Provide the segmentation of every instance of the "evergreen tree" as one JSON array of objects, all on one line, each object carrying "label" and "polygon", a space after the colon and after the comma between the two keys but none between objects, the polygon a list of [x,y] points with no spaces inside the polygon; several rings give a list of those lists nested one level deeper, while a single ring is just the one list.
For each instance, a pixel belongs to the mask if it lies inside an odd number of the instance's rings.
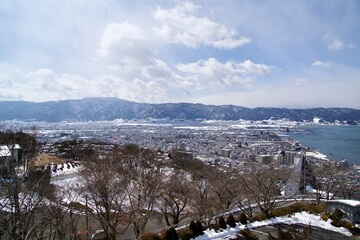
[{"label": "evergreen tree", "polygon": [[196,223],[192,220],[189,225],[189,227],[193,233],[194,237],[200,236],[199,235],[199,231]]},{"label": "evergreen tree", "polygon": [[177,233],[174,227],[170,227],[165,233],[165,235],[164,240],[179,240],[179,238]]},{"label": "evergreen tree", "polygon": [[204,234],[203,229],[202,223],[198,220],[196,223],[197,228],[199,235],[203,235]]},{"label": "evergreen tree", "polygon": [[223,217],[221,215],[219,218],[219,227],[222,229],[226,229],[227,227],[226,223]]},{"label": "evergreen tree", "polygon": [[227,218],[226,220],[226,224],[233,228],[237,226],[236,225],[234,217],[231,213]]}]

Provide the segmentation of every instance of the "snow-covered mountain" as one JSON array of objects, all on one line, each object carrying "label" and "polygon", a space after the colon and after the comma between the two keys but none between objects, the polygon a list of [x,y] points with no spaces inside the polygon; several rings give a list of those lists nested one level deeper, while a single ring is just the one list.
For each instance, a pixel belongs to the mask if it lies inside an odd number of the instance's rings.
[{"label": "snow-covered mountain", "polygon": [[346,122],[352,124],[356,122],[360,122],[360,110],[345,108],[323,108],[301,109],[273,108],[247,108],[239,106],[229,105],[223,105],[219,106],[199,104],[183,103],[175,103],[153,104],[133,102],[115,98],[85,98],[77,100],[52,101],[39,103],[20,101],[4,101],[0,102],[0,121],[8,120],[39,121],[53,122],[64,121],[90,121],[124,119],[144,119],[153,118],[160,119],[164,118],[173,119],[184,119],[191,120],[200,119],[233,120],[244,119],[251,120],[282,119],[284,118],[297,121],[313,121],[313,119],[332,123],[336,121]]}]

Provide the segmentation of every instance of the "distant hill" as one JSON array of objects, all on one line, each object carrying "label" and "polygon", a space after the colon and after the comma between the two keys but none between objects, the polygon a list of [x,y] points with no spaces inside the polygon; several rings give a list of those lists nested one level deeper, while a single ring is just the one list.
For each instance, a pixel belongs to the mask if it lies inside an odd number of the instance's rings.
[{"label": "distant hill", "polygon": [[150,118],[161,119],[165,118],[172,119],[184,119],[191,120],[200,119],[223,120],[236,120],[241,119],[252,120],[281,119],[285,118],[290,120],[301,121],[312,121],[315,117],[319,118],[323,121],[330,122],[339,121],[346,122],[351,124],[360,123],[360,110],[345,108],[323,108],[301,109],[273,108],[247,108],[239,106],[229,105],[223,105],[219,106],[199,104],[183,103],[173,103],[155,104],[141,103],[123,100],[116,98],[85,98],[78,100],[52,101],[39,103],[20,101],[4,101],[0,102],[0,121],[9,120],[36,121],[56,122],[61,121],[91,121],[125,119],[146,119]]}]

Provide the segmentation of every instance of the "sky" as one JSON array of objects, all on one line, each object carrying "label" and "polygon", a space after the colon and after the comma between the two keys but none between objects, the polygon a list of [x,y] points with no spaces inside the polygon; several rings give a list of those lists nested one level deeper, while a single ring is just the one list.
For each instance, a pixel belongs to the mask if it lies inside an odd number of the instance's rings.
[{"label": "sky", "polygon": [[279,0],[197,0],[191,1],[169,0],[60,0],[0,0],[0,101],[16,101],[21,100],[38,102],[95,97],[115,97],[132,101],[151,103],[186,102],[218,105],[229,104],[247,107],[284,107],[288,108],[345,107],[360,109],[360,0],[301,0],[297,1]]}]

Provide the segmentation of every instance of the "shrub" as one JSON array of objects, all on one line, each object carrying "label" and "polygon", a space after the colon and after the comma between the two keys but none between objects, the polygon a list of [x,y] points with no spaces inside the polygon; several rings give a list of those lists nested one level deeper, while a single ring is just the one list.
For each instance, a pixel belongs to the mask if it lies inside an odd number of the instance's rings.
[{"label": "shrub", "polygon": [[142,234],[139,238],[139,240],[162,240],[162,239],[158,234],[152,233],[146,233]]},{"label": "shrub", "polygon": [[204,234],[203,229],[203,227],[201,221],[198,220],[196,223],[197,228],[199,235],[203,235]]},{"label": "shrub", "polygon": [[245,237],[246,240],[258,240],[258,236],[257,238],[249,229],[244,229],[240,231],[240,234]]},{"label": "shrub", "polygon": [[350,230],[351,229],[355,226],[353,224],[347,220],[340,220],[339,225],[346,228]]},{"label": "shrub", "polygon": [[278,217],[279,216],[283,216],[291,214],[298,211],[299,210],[292,205],[284,207],[274,209],[273,214]]},{"label": "shrub", "polygon": [[174,227],[171,227],[167,230],[166,230],[164,238],[164,240],[178,240],[179,238],[177,233]]},{"label": "shrub", "polygon": [[247,219],[246,214],[242,211],[241,213],[240,211],[239,218],[239,222],[242,224],[247,224]]},{"label": "shrub", "polygon": [[340,227],[340,220],[342,220],[344,214],[343,213],[340,209],[336,208],[332,214],[331,216],[332,222],[331,224],[338,227],[339,225]]},{"label": "shrub", "polygon": [[231,213],[227,218],[226,220],[226,224],[233,228],[237,226],[236,225],[234,217]]},{"label": "shrub", "polygon": [[274,216],[283,216],[291,214],[297,212],[306,211],[310,213],[317,214],[319,214],[325,211],[325,206],[323,203],[319,204],[309,204],[301,202],[298,202],[285,207],[275,208],[273,211]]},{"label": "shrub", "polygon": [[357,235],[355,234],[360,234],[360,228],[359,228],[355,226],[348,220],[342,219],[344,220],[340,220],[339,224],[340,226],[348,229],[352,234]]},{"label": "shrub", "polygon": [[260,211],[261,212],[259,212],[249,220],[252,222],[257,221],[262,221],[266,219],[267,219],[267,217],[264,213]]},{"label": "shrub", "polygon": [[218,224],[219,222],[219,227],[222,229],[226,229],[227,228],[226,223],[223,217],[221,215],[219,218]]},{"label": "shrub", "polygon": [[312,214],[319,214],[325,211],[326,208],[324,203],[319,203],[321,204],[307,204],[304,206],[305,210],[306,211]]},{"label": "shrub", "polygon": [[213,230],[217,231],[221,228],[220,227],[218,223],[211,223],[213,224],[209,224],[208,227],[209,229],[213,229]]},{"label": "shrub", "polygon": [[332,215],[328,212],[327,212],[323,214],[322,213],[321,217],[323,221],[327,222],[328,220],[331,216]]},{"label": "shrub", "polygon": [[192,230],[188,227],[184,227],[182,228],[181,228],[177,230],[178,238],[180,240],[189,240],[193,238],[194,238],[194,236]]}]

